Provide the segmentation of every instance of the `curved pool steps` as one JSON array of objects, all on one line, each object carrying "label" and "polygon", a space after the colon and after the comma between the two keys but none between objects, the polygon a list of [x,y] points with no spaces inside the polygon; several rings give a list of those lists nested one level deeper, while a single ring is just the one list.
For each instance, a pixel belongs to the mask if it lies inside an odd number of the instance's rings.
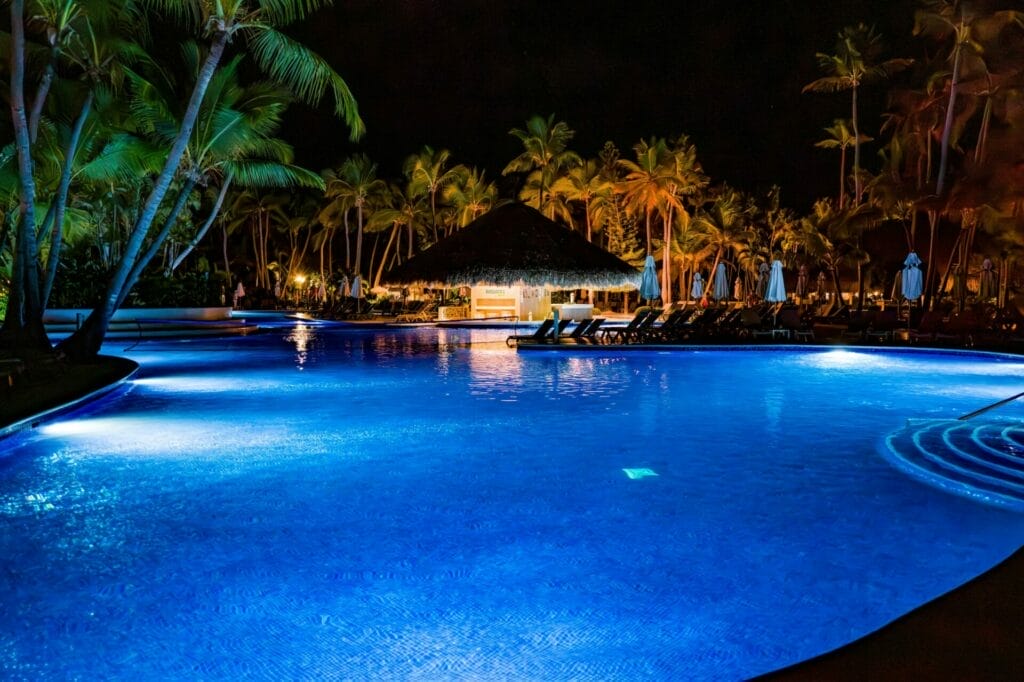
[{"label": "curved pool steps", "polygon": [[1002,421],[979,423],[959,420],[910,420],[905,427],[887,436],[880,447],[881,454],[898,469],[923,482],[943,490],[985,503],[1024,512],[1024,441],[1024,427]]}]

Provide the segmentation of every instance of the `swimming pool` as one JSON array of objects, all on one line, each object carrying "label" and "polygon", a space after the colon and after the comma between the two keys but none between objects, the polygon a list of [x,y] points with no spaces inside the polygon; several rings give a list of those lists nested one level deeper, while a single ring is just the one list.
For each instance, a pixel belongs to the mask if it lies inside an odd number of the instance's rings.
[{"label": "swimming pool", "polygon": [[143,364],[130,389],[0,444],[0,678],[273,679],[735,679],[773,670],[848,642],[977,575],[1024,543],[1024,517],[937,491],[894,470],[875,451],[879,437],[911,418],[953,417],[1020,391],[1024,360],[1002,356],[861,352],[853,350],[519,353],[503,347],[504,330],[422,330],[354,331],[302,323],[262,335],[216,340],[144,342],[123,353]]}]

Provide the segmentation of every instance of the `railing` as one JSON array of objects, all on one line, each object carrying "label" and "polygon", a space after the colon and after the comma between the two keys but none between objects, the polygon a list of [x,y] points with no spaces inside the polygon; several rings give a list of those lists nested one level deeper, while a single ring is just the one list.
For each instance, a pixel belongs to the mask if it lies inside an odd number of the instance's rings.
[{"label": "railing", "polygon": [[972,412],[959,417],[958,420],[967,421],[986,412],[1014,401],[1024,396],[1024,391],[1015,395],[992,404]]}]

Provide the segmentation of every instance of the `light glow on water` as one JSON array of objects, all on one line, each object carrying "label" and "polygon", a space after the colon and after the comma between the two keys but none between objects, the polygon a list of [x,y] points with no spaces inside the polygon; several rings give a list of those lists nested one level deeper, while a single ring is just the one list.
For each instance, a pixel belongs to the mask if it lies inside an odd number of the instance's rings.
[{"label": "light glow on water", "polygon": [[[505,330],[416,329],[367,331],[293,321],[273,333],[229,339],[142,343],[126,354],[144,365],[130,390],[2,442],[0,457],[0,614],[0,677],[44,679],[602,679],[739,679],[822,653],[870,631],[991,567],[1024,542],[1024,518],[918,484],[887,465],[874,449],[879,437],[916,417],[952,418],[1020,390],[1024,363],[1000,356],[839,351],[732,351],[520,353],[504,348]],[[1002,417],[1024,416],[1024,405],[1010,404]]]}]

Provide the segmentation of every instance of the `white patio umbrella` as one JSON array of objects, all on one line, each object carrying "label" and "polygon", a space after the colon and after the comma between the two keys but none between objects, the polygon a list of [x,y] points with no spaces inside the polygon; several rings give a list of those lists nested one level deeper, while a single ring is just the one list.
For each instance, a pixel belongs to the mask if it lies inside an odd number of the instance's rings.
[{"label": "white patio umbrella", "polygon": [[317,297],[320,302],[326,301],[327,296],[327,292],[325,284],[323,281],[321,281],[317,291]]},{"label": "white patio umbrella", "polygon": [[363,298],[363,295],[361,278],[359,275],[355,275],[352,280],[349,296],[353,298],[359,299]]},{"label": "white patio umbrella", "polygon": [[923,277],[920,269],[921,261],[915,252],[911,250],[904,262],[904,266],[902,273],[901,292],[904,298],[910,301],[917,299],[922,295],[923,289]]},{"label": "white patio umbrella", "polygon": [[713,298],[717,301],[722,301],[728,299],[729,293],[729,284],[725,263],[719,263],[714,274],[713,287]]},{"label": "white patio umbrella", "polygon": [[690,293],[691,298],[698,301],[703,295],[703,287],[704,285],[701,273],[697,271],[694,275]]},{"label": "white patio umbrella", "polygon": [[344,297],[348,297],[350,294],[350,286],[349,281],[347,276],[343,275],[339,281],[338,290],[340,296]]},{"label": "white patio umbrella", "polygon": [[661,292],[657,274],[655,259],[651,254],[646,257],[644,268],[641,276],[640,289],[640,297],[649,301],[648,302],[661,297]]}]

